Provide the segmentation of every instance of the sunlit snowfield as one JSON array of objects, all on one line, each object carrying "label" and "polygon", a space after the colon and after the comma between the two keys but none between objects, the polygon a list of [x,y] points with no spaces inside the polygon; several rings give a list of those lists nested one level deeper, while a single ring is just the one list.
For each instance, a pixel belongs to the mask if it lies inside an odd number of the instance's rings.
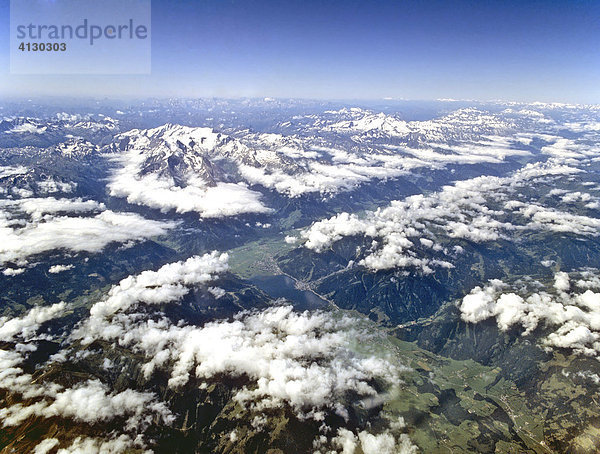
[{"label": "sunlit snowfield", "polygon": [[596,452],[600,443],[600,241],[600,107],[583,105],[451,102],[343,104],[271,99],[234,101],[212,99],[108,103],[58,107],[30,102],[5,104],[0,111],[0,391],[1,452],[152,452],[271,453]]}]

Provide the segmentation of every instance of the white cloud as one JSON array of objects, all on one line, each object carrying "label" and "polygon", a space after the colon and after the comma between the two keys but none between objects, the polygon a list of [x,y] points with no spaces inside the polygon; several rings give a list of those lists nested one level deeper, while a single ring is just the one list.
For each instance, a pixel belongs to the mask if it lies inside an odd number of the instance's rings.
[{"label": "white cloud", "polygon": [[130,335],[125,324],[111,323],[110,319],[117,313],[126,311],[139,304],[163,304],[177,301],[187,294],[193,285],[205,284],[215,279],[218,274],[225,272],[228,268],[228,255],[215,252],[200,257],[196,255],[186,260],[165,265],[157,271],[145,271],[136,276],[130,276],[111,288],[106,299],[97,303],[91,308],[89,318],[73,333],[74,337],[87,344],[98,338],[113,340],[119,338],[126,343]]},{"label": "white cloud", "polygon": [[345,428],[339,428],[335,437],[331,439],[331,445],[335,450],[341,454],[352,454],[357,453],[359,448],[365,454],[416,454],[418,449],[411,441],[407,434],[401,434],[396,438],[389,430],[378,434],[373,434],[366,431],[361,431],[356,434]]},{"label": "white cloud", "polygon": [[71,445],[65,448],[62,448],[57,451],[57,454],[119,454],[137,448],[141,448],[139,441],[130,438],[129,436],[123,434],[112,439],[87,438],[81,437],[76,438]]},{"label": "white cloud", "polygon": [[30,215],[32,219],[37,221],[42,219],[45,214],[51,214],[64,212],[69,213],[82,213],[96,211],[101,211],[105,209],[104,204],[91,200],[85,201],[80,198],[72,199],[58,199],[51,197],[45,198],[27,198],[16,200],[0,200],[0,207],[14,211],[21,211]]},{"label": "white cloud", "polygon": [[569,163],[574,163],[578,160],[582,160],[595,156],[597,152],[593,147],[582,145],[574,140],[561,137],[554,137],[552,144],[542,147],[541,152],[556,158],[560,159],[564,162]]},{"label": "white cloud", "polygon": [[245,184],[223,183],[218,183],[214,186],[209,186],[199,179],[190,179],[186,187],[178,187],[173,182],[151,175],[138,178],[128,170],[123,170],[116,174],[109,185],[112,197],[126,197],[129,203],[148,206],[166,212],[173,209],[179,213],[196,212],[203,218],[215,218],[231,216],[248,213],[266,213],[272,211],[260,202],[261,194],[251,190]]},{"label": "white cloud", "polygon": [[[571,277],[562,271],[555,275],[554,284],[545,291],[539,291],[523,296],[511,291],[510,286],[498,280],[491,281],[483,288],[477,287],[468,295],[464,297],[459,305],[462,319],[472,324],[494,317],[499,328],[504,331],[512,327],[523,327],[522,335],[527,335],[537,328],[542,328],[546,334],[541,340],[542,345],[549,348],[566,348],[581,354],[596,356],[600,355],[600,294],[588,289],[582,292],[571,290]],[[585,288],[585,274],[580,273],[582,278],[577,286]]]},{"label": "white cloud", "polygon": [[[207,285],[228,269],[227,254],[213,253],[166,265],[156,271],[146,271],[123,280],[109,291],[106,298],[92,306],[89,317],[72,332],[65,344],[81,342],[84,346],[96,339],[102,339],[142,356],[142,370],[148,380],[155,369],[163,369],[169,376],[169,386],[178,388],[191,382],[200,387],[225,375],[247,379],[250,384],[234,389],[234,399],[260,415],[272,408],[288,404],[299,417],[322,420],[327,412],[333,412],[348,418],[347,406],[355,394],[385,400],[387,395],[379,393],[373,385],[374,380],[387,384],[388,391],[392,393],[406,367],[387,357],[352,347],[356,339],[375,335],[354,318],[322,312],[296,313],[291,306],[279,306],[260,311],[242,312],[230,320],[216,321],[200,326],[173,324],[161,315],[161,304],[175,304],[194,287],[203,286],[210,292],[221,294],[216,288]],[[0,417],[4,425],[18,425],[31,416],[48,418],[57,416],[91,424],[109,421],[117,417],[125,418],[124,435],[131,441],[130,434],[141,434],[157,418],[168,424],[174,419],[166,404],[151,393],[132,390],[117,392],[97,380],[88,380],[67,388],[48,382],[34,382],[19,366],[27,352],[0,350],[0,387],[22,395],[24,399],[37,399],[32,403],[16,404],[0,410]],[[43,322],[62,315],[67,306],[61,303],[49,308],[37,308],[17,319],[3,319],[0,328],[3,338],[20,336],[23,340],[30,340]],[[355,438],[364,451],[370,447],[412,446],[406,436],[386,432],[372,437],[360,430]],[[102,441],[95,439],[82,439],[72,444],[72,452],[97,448]]]},{"label": "white cloud", "polygon": [[208,292],[212,294],[215,298],[219,299],[224,296],[225,296],[227,292],[223,289],[218,287],[210,287],[206,290],[208,290]]},{"label": "white cloud", "polygon": [[468,322],[475,323],[489,318],[494,315],[494,303],[500,289],[507,287],[502,281],[495,279],[489,282],[484,288],[478,287],[472,290],[470,294],[464,297],[460,307],[462,319]]},{"label": "white cloud", "polygon": [[74,265],[66,265],[59,264],[51,266],[48,270],[48,273],[55,274],[70,270],[70,269],[74,268]]},{"label": "white cloud", "polygon": [[34,449],[34,453],[32,454],[47,454],[60,443],[58,439],[54,438],[43,439],[40,443],[38,443]]},{"label": "white cloud", "polygon": [[21,175],[27,174],[30,170],[26,167],[22,166],[0,166],[0,178],[6,178],[10,176]]},{"label": "white cloud", "polygon": [[135,429],[144,424],[149,424],[154,416],[159,416],[165,424],[170,424],[175,419],[164,403],[156,401],[156,397],[153,393],[140,392],[128,389],[119,393],[111,392],[107,386],[97,380],[88,380],[53,394],[50,400],[42,400],[29,405],[17,404],[0,409],[0,417],[3,421],[4,426],[15,426],[20,424],[26,419],[33,415],[46,418],[58,416],[83,422],[92,423],[111,420],[115,418],[124,416],[128,418],[126,425],[129,430]]},{"label": "white cloud", "polygon": [[38,443],[34,449],[32,454],[47,454],[60,444],[60,441],[56,438],[47,438]]},{"label": "white cloud", "polygon": [[22,198],[27,198],[31,197],[35,194],[34,193],[31,189],[23,187],[12,187],[11,190],[10,190],[12,194]]},{"label": "white cloud", "polygon": [[556,272],[555,277],[554,288],[558,291],[567,292],[570,288],[570,281],[568,273],[564,272]]},{"label": "white cloud", "polygon": [[[511,199],[520,187],[531,187],[534,181],[542,182],[548,179],[582,172],[578,169],[553,162],[530,164],[506,177],[482,176],[445,186],[440,191],[427,195],[416,195],[392,202],[387,207],[368,212],[361,216],[344,212],[330,218],[313,223],[311,227],[301,232],[301,236],[305,241],[303,246],[321,253],[343,238],[354,236],[372,238],[378,241],[376,247],[367,250],[358,263],[372,270],[413,267],[427,273],[432,272],[434,267],[452,267],[452,263],[442,257],[452,255],[433,240],[440,237],[463,239],[478,243],[510,238],[509,233],[525,229],[544,230],[559,232],[570,232],[581,235],[598,235],[600,220],[543,207],[534,203]],[[416,251],[416,243],[434,251]],[[506,221],[507,210],[515,214],[511,222]],[[430,256],[434,252],[440,252],[438,256]]]},{"label": "white cloud", "polygon": [[170,368],[169,386],[182,387],[193,377],[202,381],[212,379],[223,374],[250,378],[254,385],[240,389],[234,397],[240,402],[259,410],[287,403],[303,416],[318,418],[323,410],[332,409],[344,415],[343,404],[348,392],[355,392],[361,395],[375,395],[376,391],[369,383],[378,376],[391,384],[398,382],[398,374],[402,369],[379,357],[362,357],[346,347],[359,334],[354,327],[356,322],[348,318],[337,319],[326,313],[295,313],[291,306],[276,307],[260,312],[240,313],[234,321],[220,321],[209,323],[201,327],[171,324],[167,319],[154,320],[142,315],[139,306],[175,303],[188,292],[190,286],[205,284],[227,269],[227,255],[212,254],[167,265],[156,272],[147,271],[137,276],[131,276],[110,290],[107,299],[95,304],[90,311],[90,316],[71,336],[87,344],[96,339],[118,342],[120,346],[144,354],[147,360],[142,369],[148,379],[156,368]]},{"label": "white cloud", "polygon": [[587,216],[562,212],[555,209],[543,207],[536,204],[529,204],[518,209],[518,212],[525,217],[532,220],[528,227],[539,229],[548,230],[561,233],[572,233],[582,235],[596,236],[600,234],[600,219],[592,218]]},{"label": "white cloud", "polygon": [[24,373],[23,369],[19,365],[24,361],[23,352],[17,352],[16,349],[14,351],[0,350],[0,384],[0,388],[15,393],[20,393],[25,399],[39,397],[51,392],[56,392],[63,387],[55,384],[46,386],[42,386],[35,383],[31,374]]},{"label": "white cloud", "polygon": [[22,263],[29,256],[57,249],[65,249],[77,252],[97,252],[101,250],[107,245],[114,242],[125,242],[131,240],[140,240],[162,235],[175,226],[175,223],[149,220],[133,213],[120,213],[107,210],[93,217],[86,217],[52,216],[44,218],[44,222],[28,221],[24,227],[11,227],[8,219],[0,217],[0,231],[4,237],[0,247],[0,263],[8,261],[16,261]]},{"label": "white cloud", "polygon": [[295,314],[289,305],[239,317],[235,322],[221,322],[208,324],[201,329],[190,329],[172,333],[184,341],[176,347],[178,351],[170,382],[173,387],[187,383],[191,371],[199,378],[209,379],[224,373],[236,376],[249,376],[255,384],[251,387],[240,390],[235,398],[241,402],[250,403],[256,408],[279,407],[284,401],[303,414],[315,415],[315,411],[325,408],[335,408],[343,404],[346,393],[353,391],[363,395],[375,395],[375,391],[368,382],[375,377],[385,378],[390,384],[397,380],[397,370],[387,361],[377,358],[361,358],[352,354],[346,347],[350,341],[348,325],[350,320],[333,321],[329,315],[323,313],[307,314]]},{"label": "white cloud", "polygon": [[6,134],[19,134],[23,133],[36,134],[41,134],[46,131],[47,127],[40,127],[35,125],[31,123],[24,123],[15,126],[9,130],[5,131]]},{"label": "white cloud", "polygon": [[[169,385],[173,387],[184,386],[193,376],[201,380],[209,380],[224,374],[240,377],[248,376],[254,386],[240,389],[235,397],[239,402],[260,410],[286,403],[306,417],[319,417],[321,411],[328,408],[344,413],[341,406],[347,393],[353,391],[363,395],[377,394],[369,383],[375,377],[385,378],[390,384],[397,381],[398,369],[383,359],[371,357],[363,358],[352,353],[346,346],[358,333],[349,329],[353,322],[347,319],[336,321],[326,313],[295,314],[290,306],[278,307],[261,312],[241,314],[232,322],[212,322],[203,327],[175,326],[166,321],[139,320],[137,316],[122,313],[131,303],[120,301],[119,312],[114,312],[109,321],[86,323],[75,336],[88,342],[99,336],[104,339],[118,341],[120,345],[144,353],[148,361],[143,368],[147,377],[157,368],[172,364]],[[147,294],[143,301],[154,303],[156,298]],[[165,292],[159,288],[157,292],[161,301]],[[91,311],[106,313],[105,309],[98,310],[94,307]]]},{"label": "white cloud", "polygon": [[281,165],[275,166],[239,165],[239,172],[250,183],[262,185],[292,197],[312,192],[333,193],[350,190],[365,182],[375,179],[387,179],[409,174],[411,170],[427,168],[441,168],[448,164],[500,163],[508,156],[517,155],[529,155],[528,151],[511,148],[508,139],[490,135],[481,142],[465,144],[461,146],[449,146],[442,144],[432,144],[438,148],[412,148],[408,146],[385,145],[376,150],[371,150],[367,153],[353,152],[332,147],[312,146],[330,157],[331,163],[323,159],[304,159],[299,162],[300,169],[290,170]]},{"label": "white cloud", "polygon": [[65,182],[57,181],[51,178],[50,179],[36,182],[39,192],[43,194],[47,194],[60,192],[67,193],[73,192],[77,188],[77,183],[71,182]]},{"label": "white cloud", "polygon": [[48,306],[36,306],[29,310],[27,314],[23,316],[14,318],[0,317],[0,339],[4,341],[11,341],[17,336],[25,340],[27,340],[35,334],[39,328],[41,324],[62,315],[67,308],[66,303],[61,302]]},{"label": "white cloud", "polygon": [[[36,350],[36,344],[17,344],[14,351],[0,350],[0,387],[10,393],[21,395],[20,402],[0,409],[0,419],[4,426],[17,426],[30,417],[46,418],[59,417],[92,424],[122,417],[126,419],[124,430],[128,432],[143,432],[146,427],[154,421],[159,419],[165,424],[170,424],[175,419],[165,403],[158,401],[153,393],[136,391],[129,389],[119,392],[112,391],[109,387],[98,380],[89,380],[80,382],[69,388],[39,378],[34,380],[32,375],[24,372],[20,365],[25,359],[24,355]],[[67,307],[63,302],[47,307],[35,307],[23,316],[11,319],[4,317],[0,320],[0,336],[5,342],[19,338],[25,342],[33,340],[42,323],[63,315]],[[52,449],[53,442],[49,441],[38,445],[38,451]]]},{"label": "white cloud", "polygon": [[574,283],[578,288],[587,289],[600,289],[600,275],[593,269],[588,269],[580,272],[580,278]]}]

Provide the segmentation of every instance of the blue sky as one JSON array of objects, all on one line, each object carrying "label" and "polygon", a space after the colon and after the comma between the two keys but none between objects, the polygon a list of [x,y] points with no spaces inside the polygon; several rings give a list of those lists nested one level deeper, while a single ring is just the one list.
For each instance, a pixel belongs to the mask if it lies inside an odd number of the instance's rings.
[{"label": "blue sky", "polygon": [[387,97],[411,99],[453,98],[487,100],[492,99],[600,103],[600,1],[407,1],[342,0],[300,1],[230,0],[170,1],[152,0],[152,75],[70,76],[49,75],[29,76],[9,75],[9,1],[0,0],[0,47],[0,95],[23,96],[52,95],[101,96],[220,96],[224,97],[257,96],[339,99],[377,99]]}]

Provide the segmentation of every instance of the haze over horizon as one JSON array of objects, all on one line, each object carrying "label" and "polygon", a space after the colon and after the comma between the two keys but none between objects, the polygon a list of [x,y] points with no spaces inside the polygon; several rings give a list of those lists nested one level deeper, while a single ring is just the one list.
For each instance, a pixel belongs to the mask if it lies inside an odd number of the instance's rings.
[{"label": "haze over horizon", "polygon": [[2,0],[0,9],[3,25],[0,29],[0,43],[5,49],[0,58],[0,96],[177,97],[270,97],[324,99],[460,99],[586,103],[600,103],[600,66],[597,55],[600,3],[591,1],[471,2],[401,2],[316,1],[298,2],[242,1],[171,2],[156,0],[152,1],[152,75],[10,75],[9,70],[9,0]]}]

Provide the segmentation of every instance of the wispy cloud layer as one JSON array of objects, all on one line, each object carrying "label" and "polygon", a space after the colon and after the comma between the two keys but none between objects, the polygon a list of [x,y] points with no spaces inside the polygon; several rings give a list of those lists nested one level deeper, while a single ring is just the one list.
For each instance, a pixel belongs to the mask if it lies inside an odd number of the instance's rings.
[{"label": "wispy cloud layer", "polygon": [[25,264],[29,256],[60,249],[78,252],[98,252],[111,243],[146,239],[151,237],[163,235],[175,226],[176,222],[148,220],[135,213],[114,212],[106,209],[104,205],[93,200],[49,198],[27,198],[12,200],[0,200],[0,230],[4,240],[0,245],[0,263],[11,261],[21,264]]}]

